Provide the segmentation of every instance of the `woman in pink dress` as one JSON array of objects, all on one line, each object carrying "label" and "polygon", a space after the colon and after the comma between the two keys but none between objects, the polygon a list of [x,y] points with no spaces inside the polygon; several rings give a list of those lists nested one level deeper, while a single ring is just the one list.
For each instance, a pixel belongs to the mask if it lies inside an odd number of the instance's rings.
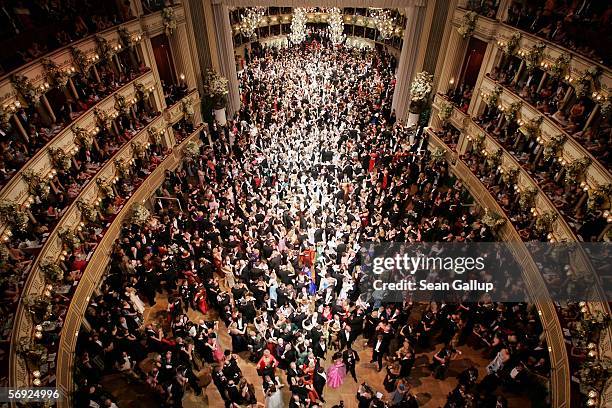
[{"label": "woman in pink dress", "polygon": [[346,369],[342,359],[342,355],[338,353],[334,357],[334,361],[332,365],[328,368],[327,375],[327,386],[333,389],[337,389],[341,386],[346,375]]}]

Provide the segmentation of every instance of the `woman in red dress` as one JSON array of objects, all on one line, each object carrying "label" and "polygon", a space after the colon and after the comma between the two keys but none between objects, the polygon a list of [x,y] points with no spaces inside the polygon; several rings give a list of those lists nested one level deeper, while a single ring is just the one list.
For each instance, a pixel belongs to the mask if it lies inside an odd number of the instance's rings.
[{"label": "woman in red dress", "polygon": [[259,374],[263,377],[267,375],[274,379],[275,374],[275,369],[278,365],[278,362],[268,349],[263,351],[263,355],[257,364],[257,370]]}]

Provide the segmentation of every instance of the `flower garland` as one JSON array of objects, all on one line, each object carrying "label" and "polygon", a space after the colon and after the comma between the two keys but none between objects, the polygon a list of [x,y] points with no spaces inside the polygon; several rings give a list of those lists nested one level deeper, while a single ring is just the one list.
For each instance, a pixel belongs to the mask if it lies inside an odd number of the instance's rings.
[{"label": "flower garland", "polygon": [[554,63],[550,66],[549,71],[550,75],[554,78],[560,78],[564,77],[568,69],[571,58],[571,55],[562,53],[555,59]]},{"label": "flower garland", "polygon": [[58,231],[58,235],[63,242],[73,251],[77,249],[81,244],[80,240],[73,231],[68,228],[62,228]]},{"label": "flower garland", "polygon": [[115,166],[118,171],[121,178],[126,178],[130,176],[131,170],[130,162],[125,159],[115,159],[114,162]]},{"label": "flower garland", "polygon": [[44,358],[46,354],[47,350],[43,345],[36,342],[31,339],[25,338],[21,338],[17,346],[17,353],[24,357],[27,360],[37,366]]},{"label": "flower garland", "polygon": [[547,233],[551,231],[553,222],[558,218],[558,213],[550,211],[542,214],[537,217],[535,225],[535,229],[539,234],[543,234]]},{"label": "flower garland", "polygon": [[152,88],[151,87],[147,88],[144,84],[140,83],[135,83],[134,87],[136,92],[137,97],[139,100],[143,100],[149,97],[149,96],[152,92]]},{"label": "flower garland", "polygon": [[609,118],[611,113],[612,113],[612,95],[607,95],[602,101],[598,102],[600,106],[600,112],[603,118]]},{"label": "flower garland", "polygon": [[461,37],[465,39],[469,38],[475,30],[478,17],[477,13],[473,11],[467,11],[463,16],[463,21],[461,26],[457,30]]},{"label": "flower garland", "polygon": [[592,211],[598,210],[607,203],[611,202],[612,187],[612,183],[607,183],[609,184],[599,186],[595,189],[589,190],[588,205],[588,209]]},{"label": "flower garland", "polygon": [[228,80],[213,70],[207,70],[206,77],[203,87],[204,94],[208,96],[213,101],[213,105],[216,109],[220,109],[224,107],[225,103],[225,97],[229,94],[228,85]]},{"label": "flower garland", "polygon": [[86,74],[89,69],[92,65],[92,61],[86,57],[85,53],[79,49],[75,47],[71,47],[71,52],[73,60],[75,64],[83,74]]},{"label": "flower garland", "polygon": [[472,152],[478,155],[480,155],[483,148],[484,144],[485,137],[484,134],[481,134],[473,137],[468,137],[468,138],[472,143]]},{"label": "flower garland", "polygon": [[31,294],[26,296],[22,298],[22,302],[25,308],[31,316],[33,320],[36,324],[40,324],[50,316],[52,311],[52,306],[49,298],[44,296],[35,294]]},{"label": "flower garland", "polygon": [[506,219],[499,214],[495,212],[485,208],[485,214],[482,219],[482,223],[488,227],[494,232],[498,231],[506,222]]},{"label": "flower garland", "polygon": [[506,170],[502,169],[501,168],[500,171],[502,175],[502,179],[506,184],[510,185],[514,185],[516,182],[518,178],[519,174],[519,169],[517,168],[513,168]]},{"label": "flower garland", "polygon": [[94,206],[88,203],[83,200],[79,200],[77,203],[77,207],[81,213],[83,219],[89,222],[95,222],[97,218],[97,211]]},{"label": "flower garland", "polygon": [[430,159],[430,163],[433,164],[440,164],[444,162],[446,158],[446,154],[445,150],[440,148],[437,148],[431,152]]},{"label": "flower garland", "polygon": [[21,210],[18,204],[12,201],[2,200],[0,203],[0,219],[7,223],[14,232],[25,232],[27,229],[29,221],[29,217],[25,212]]},{"label": "flower garland", "polygon": [[591,163],[591,159],[587,157],[582,157],[584,158],[577,159],[567,165],[565,169],[565,183],[569,185],[574,185],[581,181],[587,168]]},{"label": "flower garland", "polygon": [[40,88],[36,88],[28,78],[22,75],[15,74],[11,76],[11,82],[16,90],[24,99],[27,103],[33,105],[38,103],[42,94]]},{"label": "flower garland", "polygon": [[56,87],[62,88],[66,86],[70,77],[67,72],[59,68],[57,64],[51,60],[47,58],[41,59],[41,63],[44,69],[46,77],[49,82]]},{"label": "flower garland", "polygon": [[50,192],[50,187],[47,178],[43,177],[39,174],[30,169],[26,169],[22,174],[22,176],[28,185],[29,192],[42,200],[45,200]]},{"label": "flower garland", "polygon": [[10,118],[12,117],[13,113],[5,108],[1,103],[0,106],[0,129],[1,129],[8,132],[11,126],[10,123]]},{"label": "flower garland", "polygon": [[538,190],[536,187],[527,187],[520,192],[519,199],[519,205],[522,210],[527,210],[533,207]]},{"label": "flower garland", "polygon": [[173,7],[167,7],[162,10],[161,14],[163,22],[165,34],[169,36],[172,35],[177,27],[176,17],[175,16]]},{"label": "flower garland", "polygon": [[91,148],[93,143],[93,139],[89,132],[79,126],[73,125],[70,130],[74,133],[76,143],[82,148],[86,150],[91,150]]},{"label": "flower garland", "polygon": [[510,38],[509,38],[507,42],[501,42],[502,46],[502,51],[506,56],[510,56],[514,55],[519,47],[522,34],[519,32],[515,31]]},{"label": "flower garland", "polygon": [[56,261],[50,258],[47,258],[41,261],[40,268],[44,274],[47,280],[52,283],[58,283],[62,281],[64,277],[64,272],[62,268],[58,265]]},{"label": "flower garland", "polygon": [[516,101],[518,102],[513,102],[509,107],[509,108],[504,111],[504,115],[507,122],[513,122],[517,120],[518,116],[518,112],[520,112],[522,105],[522,101]]},{"label": "flower garland", "polygon": [[161,146],[162,142],[162,136],[160,131],[155,127],[151,127],[148,129],[148,133],[151,138],[151,139],[155,145]]},{"label": "flower garland", "polygon": [[497,85],[493,91],[491,93],[487,94],[483,94],[483,98],[486,104],[489,108],[493,108],[497,106],[498,104],[499,98],[503,91],[503,87],[501,85]]},{"label": "flower garland", "polygon": [[592,66],[583,73],[577,80],[575,86],[576,95],[580,98],[591,94],[591,89],[599,87],[599,79],[602,73],[601,67],[596,66]]},{"label": "flower garland", "polygon": [[501,163],[501,159],[503,154],[503,149],[499,148],[497,151],[492,154],[488,154],[488,152],[485,152],[486,160],[487,164],[491,167],[497,167]]},{"label": "flower garland", "polygon": [[97,35],[94,37],[97,45],[98,54],[104,59],[107,60],[111,60],[115,53],[108,40],[107,40],[103,37]]},{"label": "flower garland", "polygon": [[183,150],[185,157],[190,158],[194,158],[200,155],[200,146],[194,141],[189,141],[185,146],[184,150]]},{"label": "flower garland", "polygon": [[132,207],[131,223],[136,225],[141,226],[145,225],[148,220],[150,219],[151,215],[149,210],[143,205],[139,203],[135,203]]},{"label": "flower garland", "polygon": [[567,137],[563,134],[559,134],[552,137],[546,144],[543,151],[543,155],[545,162],[552,158],[556,157],[560,149],[563,145]]},{"label": "flower garland", "polygon": [[97,179],[97,183],[103,196],[108,199],[111,200],[115,198],[115,192],[111,185],[108,182],[101,179]]},{"label": "flower garland", "polygon": [[543,56],[545,45],[543,42],[539,42],[534,44],[532,48],[528,51],[524,58],[526,63],[526,68],[528,72],[532,72],[536,68],[538,67]]},{"label": "flower garland", "polygon": [[146,156],[147,150],[150,144],[146,143],[142,142],[143,143],[136,142],[132,142],[131,145],[134,156],[135,156],[140,159],[144,159]]},{"label": "flower garland", "polygon": [[183,116],[184,114],[184,119],[190,122],[193,120],[195,113],[193,105],[193,100],[192,102],[191,98],[189,98],[181,100],[182,108]]},{"label": "flower garland", "polygon": [[543,116],[539,116],[531,119],[524,124],[525,135],[530,138],[536,138],[540,136],[541,134],[541,129],[540,127],[544,120]]},{"label": "flower garland", "polygon": [[102,129],[106,130],[110,129],[112,118],[104,111],[98,108],[94,108],[94,115],[96,116],[98,124]]},{"label": "flower garland", "polygon": [[442,101],[440,105],[440,109],[438,113],[438,115],[444,125],[450,118],[452,115],[453,110],[453,106],[452,104],[445,101]]},{"label": "flower garland", "polygon": [[71,161],[71,157],[64,152],[63,149],[59,148],[49,147],[49,153],[51,157],[54,167],[61,170],[67,171],[72,165]]},{"label": "flower garland", "polygon": [[415,78],[412,82],[410,88],[411,100],[409,109],[411,113],[421,113],[428,101],[428,99],[432,91],[433,81],[433,75],[425,71],[417,73]]}]

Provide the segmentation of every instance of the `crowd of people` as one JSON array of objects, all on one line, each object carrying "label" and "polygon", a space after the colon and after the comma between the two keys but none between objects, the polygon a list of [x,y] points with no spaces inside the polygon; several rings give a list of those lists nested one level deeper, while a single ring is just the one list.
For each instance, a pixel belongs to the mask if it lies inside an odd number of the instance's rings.
[{"label": "crowd of people", "polygon": [[580,2],[567,0],[540,0],[536,1],[514,0],[509,8],[506,23],[578,52],[606,65],[610,65],[612,55],[608,46],[611,39],[612,32],[611,28],[612,6],[606,2],[602,2],[589,0]]},{"label": "crowd of people", "polygon": [[121,72],[112,67],[110,63],[99,63],[96,67],[98,77],[94,75],[92,69],[87,75],[75,74],[71,79],[75,89],[64,93],[54,89],[48,93],[56,97],[49,103],[53,112],[53,117],[44,107],[31,104],[21,107],[6,124],[0,127],[0,187],[4,186],[27,162],[31,158],[51,140],[62,131],[72,124],[76,119],[106,97],[127,83],[144,74],[150,69],[145,66],[132,66],[128,64],[122,65]]},{"label": "crowd of people", "polygon": [[[354,381],[359,407],[418,407],[410,380],[418,354],[435,350],[429,369],[434,378],[446,379],[449,366],[466,344],[485,350],[491,362],[482,379],[473,366],[460,373],[458,386],[448,397],[447,407],[506,407],[498,387],[518,389],[536,383],[536,374],[547,375],[548,351],[540,339],[542,329],[533,306],[523,304],[419,302],[380,303],[363,291],[362,242],[413,241],[477,242],[494,239],[471,206],[458,205],[470,199],[465,189],[449,175],[446,163],[431,161],[425,135],[394,121],[390,105],[394,83],[386,52],[357,51],[309,40],[304,46],[268,52],[264,58],[255,58],[241,74],[242,107],[235,120],[222,127],[215,124],[211,129],[212,146],[201,147],[200,155],[186,160],[181,169],[167,174],[154,208],[154,216],[145,224],[126,223],[112,253],[109,274],[86,314],[92,330],[81,334],[77,354],[80,386],[79,401],[103,404],[106,398],[99,381],[107,373],[120,371],[131,381],[146,385],[164,406],[181,406],[186,389],[200,395],[208,372],[226,407],[251,406],[264,402],[267,408],[321,407],[329,390],[337,389],[346,381]],[[371,360],[372,370],[385,371],[384,385],[362,383],[355,369],[358,360]],[[168,307],[154,319],[145,319],[146,305],[154,306],[164,294]],[[259,384],[250,384],[243,372],[244,358],[254,364],[260,377]],[[231,344],[222,344],[220,331],[227,330]],[[265,401],[257,400],[257,388],[263,389]]]}]

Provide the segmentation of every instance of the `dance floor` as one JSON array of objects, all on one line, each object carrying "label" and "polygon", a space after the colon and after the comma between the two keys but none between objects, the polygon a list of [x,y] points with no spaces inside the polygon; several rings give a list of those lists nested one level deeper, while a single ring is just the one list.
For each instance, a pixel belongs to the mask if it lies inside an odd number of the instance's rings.
[{"label": "dance floor", "polygon": [[[421,407],[439,408],[444,406],[448,393],[452,391],[457,384],[457,374],[472,365],[479,367],[479,379],[485,375],[484,368],[490,360],[484,358],[480,352],[467,346],[458,347],[462,352],[461,356],[452,361],[447,378],[443,381],[434,379],[428,367],[433,354],[442,346],[438,345],[433,349],[419,353],[409,381],[413,387],[412,392],[417,398]],[[343,400],[346,408],[357,408],[356,393],[360,383],[366,382],[374,389],[385,394],[383,384],[385,369],[378,373],[375,364],[369,363],[371,356],[371,348],[366,347],[364,339],[360,337],[354,344],[354,349],[359,353],[361,361],[357,363],[356,371],[358,384],[349,376],[346,377],[342,386],[334,390],[326,387],[324,393],[325,407],[331,407]],[[142,386],[127,383],[123,377],[118,375],[106,376],[103,382],[116,398],[120,407],[133,408],[146,406],[152,408],[159,406],[159,402]],[[214,383],[210,382],[210,367],[205,366],[197,375],[205,389],[201,396],[194,395],[189,389],[186,393],[183,402],[183,408],[208,407],[223,407],[224,403]],[[248,361],[248,353],[240,353],[240,366],[247,380],[253,384],[257,392],[257,400],[263,405],[264,397],[261,385],[261,379],[258,375],[254,364]],[[146,323],[153,322],[160,324],[168,332],[169,328],[161,317],[167,306],[167,298],[159,295],[156,304],[145,311]],[[527,408],[531,406],[530,400],[525,396],[515,396],[506,394],[510,408],[514,407]],[[224,325],[221,321],[219,335],[222,348],[231,348],[231,340]],[[210,313],[205,316],[197,311],[190,310],[188,314],[191,320],[196,322],[203,318],[215,319],[215,315]],[[322,365],[326,368],[331,366],[331,351]],[[285,373],[280,370],[276,370],[282,381],[286,385]],[[290,393],[285,386],[283,393],[286,403],[290,397]],[[146,372],[149,360],[145,360],[141,366]]]}]

